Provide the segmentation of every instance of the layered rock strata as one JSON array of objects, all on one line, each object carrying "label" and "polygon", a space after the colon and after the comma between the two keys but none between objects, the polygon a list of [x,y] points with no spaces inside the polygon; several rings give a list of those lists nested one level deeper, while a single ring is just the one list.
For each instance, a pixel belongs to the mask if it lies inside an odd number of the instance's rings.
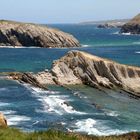
[{"label": "layered rock strata", "polygon": [[7,21],[1,20],[0,23],[0,46],[11,46],[15,47],[20,46],[34,46],[47,48],[51,48],[74,47],[79,47],[80,45],[77,39],[76,39],[71,35],[67,33],[65,33],[59,30],[47,27],[48,26],[39,25],[35,24],[23,23],[11,21]]},{"label": "layered rock strata", "polygon": [[[134,95],[139,96],[140,96],[140,68],[138,67],[124,65],[110,60],[101,58],[81,51],[70,51],[63,57],[56,61],[54,61],[52,68],[50,71],[46,71],[40,72],[36,74],[32,74],[32,78],[33,77],[38,81],[34,83],[38,83],[41,85],[55,84],[62,85],[68,85],[83,84],[88,85],[95,88],[102,89],[102,87],[113,89],[118,88],[126,91],[129,92]],[[32,84],[32,82],[29,83]]]}]

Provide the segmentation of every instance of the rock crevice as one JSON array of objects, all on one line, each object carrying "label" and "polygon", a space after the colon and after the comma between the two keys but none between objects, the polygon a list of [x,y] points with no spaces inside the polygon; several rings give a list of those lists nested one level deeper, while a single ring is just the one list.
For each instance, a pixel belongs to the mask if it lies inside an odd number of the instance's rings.
[{"label": "rock crevice", "polygon": [[46,71],[40,72],[36,74],[33,74],[33,76],[40,85],[56,84],[63,85],[68,85],[83,84],[88,85],[95,88],[102,89],[102,87],[108,88],[110,89],[114,89],[118,88],[126,91],[132,93],[132,94],[140,97],[140,68],[138,67],[124,65],[110,60],[101,58],[81,51],[69,51],[65,56],[54,62],[51,70],[50,71]]},{"label": "rock crevice", "polygon": [[80,44],[76,38],[69,34],[56,29],[50,28],[46,26],[34,24],[24,23],[9,21],[0,21],[0,46],[34,46],[48,48],[53,48],[72,47],[79,47],[80,45]]}]

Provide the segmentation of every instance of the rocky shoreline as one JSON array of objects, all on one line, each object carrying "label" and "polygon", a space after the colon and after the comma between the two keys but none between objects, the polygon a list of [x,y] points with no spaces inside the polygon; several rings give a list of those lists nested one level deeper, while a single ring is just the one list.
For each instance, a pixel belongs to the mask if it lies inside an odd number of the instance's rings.
[{"label": "rocky shoreline", "polygon": [[54,85],[54,84],[62,86],[69,85],[84,84],[93,87],[93,88],[102,89],[103,87],[111,89],[116,89],[118,88],[127,92],[135,96],[140,97],[140,68],[138,67],[129,66],[121,64],[118,63],[110,60],[101,58],[81,51],[70,51],[63,57],[53,63],[52,68],[50,71],[46,70],[42,72],[40,72],[36,74],[31,73],[26,74],[26,73],[21,74],[9,75],[11,79],[22,81],[33,85],[42,88],[46,87],[46,85]]},{"label": "rocky shoreline", "polygon": [[28,23],[23,23],[11,21],[0,20],[0,46],[8,46],[8,47],[12,46],[13,48],[25,46],[26,47],[30,47],[32,46],[37,47],[52,48],[75,47],[80,47],[80,44],[77,39],[72,36],[72,35],[61,31],[57,29],[50,28],[46,26],[34,24]]},{"label": "rocky shoreline", "polygon": [[119,23],[121,22],[117,23],[118,22],[114,23],[110,23],[100,24],[96,27],[101,28],[120,28],[126,23]]},{"label": "rocky shoreline", "polygon": [[125,33],[136,34],[140,34],[140,14],[139,14],[136,16],[131,20],[123,26],[122,27],[120,31],[120,33]]}]

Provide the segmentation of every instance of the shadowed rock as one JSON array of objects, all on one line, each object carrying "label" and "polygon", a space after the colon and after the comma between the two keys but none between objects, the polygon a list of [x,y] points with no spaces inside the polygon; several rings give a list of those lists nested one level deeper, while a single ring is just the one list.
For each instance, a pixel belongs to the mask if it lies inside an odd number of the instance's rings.
[{"label": "shadowed rock", "polygon": [[41,25],[25,23],[16,22],[10,21],[6,21],[2,20],[1,22],[0,20],[0,45],[3,46],[35,46],[47,48],[54,48],[59,47],[57,48],[68,47],[79,47],[80,45],[78,41],[71,35],[67,33],[65,33],[56,29],[51,28]]},{"label": "shadowed rock", "polygon": [[139,14],[136,16],[131,20],[123,26],[122,27],[120,32],[123,33],[127,33],[136,34],[140,34],[140,14]]},{"label": "shadowed rock", "polygon": [[44,85],[40,84],[40,83],[32,73],[22,73],[12,72],[14,73],[9,73],[9,78],[11,79],[12,77],[13,80],[17,80],[22,83],[25,82],[23,83],[27,83],[36,87],[43,88],[41,89],[46,89],[47,91],[47,87]]}]

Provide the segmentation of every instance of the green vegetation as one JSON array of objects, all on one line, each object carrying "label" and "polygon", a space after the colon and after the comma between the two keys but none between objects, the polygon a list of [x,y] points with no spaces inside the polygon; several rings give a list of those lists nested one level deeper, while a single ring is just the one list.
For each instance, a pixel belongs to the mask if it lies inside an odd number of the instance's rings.
[{"label": "green vegetation", "polygon": [[38,132],[29,133],[25,132],[22,132],[17,129],[12,128],[8,128],[6,129],[0,129],[0,140],[139,140],[140,138],[140,133],[132,133],[119,136],[114,136],[102,137],[90,136],[84,135],[73,133],[67,133],[53,130]]}]

